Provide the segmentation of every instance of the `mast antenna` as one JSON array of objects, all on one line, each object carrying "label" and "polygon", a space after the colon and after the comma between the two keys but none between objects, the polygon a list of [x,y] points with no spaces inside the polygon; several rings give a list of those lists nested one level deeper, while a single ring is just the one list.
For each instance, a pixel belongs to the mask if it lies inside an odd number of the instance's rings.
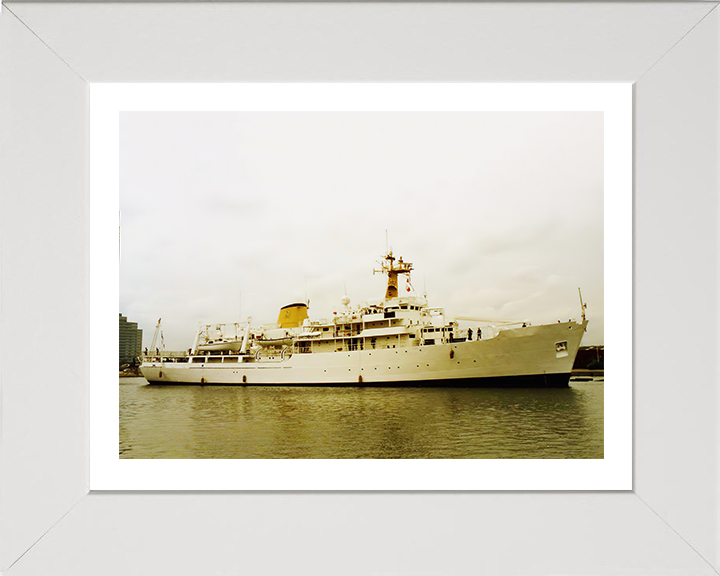
[{"label": "mast antenna", "polygon": [[382,267],[378,270],[374,268],[373,274],[378,273],[387,274],[388,278],[388,283],[385,298],[386,301],[398,296],[398,276],[404,274],[409,275],[413,269],[413,265],[408,262],[404,262],[402,257],[396,258],[393,256],[392,251],[388,251],[380,263]]},{"label": "mast antenna", "polygon": [[347,311],[349,303],[350,303],[350,299],[347,294],[347,290],[346,283],[345,279],[343,279],[344,289],[344,295],[341,300],[342,303],[344,307],[345,311]]},{"label": "mast antenna", "polygon": [[580,287],[578,287],[579,296],[581,305],[582,317],[583,323],[586,319],[586,316],[585,311],[587,307],[587,304],[583,303],[583,301]]},{"label": "mast antenna", "polygon": [[158,336],[161,332],[161,318],[159,318],[155,330],[151,345],[151,354],[155,353],[156,349],[157,340]]}]

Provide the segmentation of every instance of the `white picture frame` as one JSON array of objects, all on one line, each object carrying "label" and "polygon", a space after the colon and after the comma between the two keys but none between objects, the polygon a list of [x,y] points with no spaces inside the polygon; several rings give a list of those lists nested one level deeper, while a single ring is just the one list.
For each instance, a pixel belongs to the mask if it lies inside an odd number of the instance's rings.
[{"label": "white picture frame", "polygon": [[[717,289],[718,35],[720,24],[716,3],[450,4],[37,4],[17,2],[4,5],[0,17],[0,181],[2,185],[0,318],[2,346],[2,476],[0,486],[0,570],[12,574],[177,573],[299,573],[404,574],[523,573],[546,574],[715,574],[720,566],[717,377],[715,373]],[[606,81],[635,82],[634,484],[631,492],[536,493],[468,492],[442,493],[88,493],[88,116],[88,82],[279,81],[291,82],[344,81],[379,82]],[[29,346],[39,334],[52,345]]]}]

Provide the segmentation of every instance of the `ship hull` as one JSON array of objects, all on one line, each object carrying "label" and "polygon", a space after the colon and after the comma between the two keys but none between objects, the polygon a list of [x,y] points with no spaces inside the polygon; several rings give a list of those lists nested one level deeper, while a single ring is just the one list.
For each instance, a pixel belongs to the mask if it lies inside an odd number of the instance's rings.
[{"label": "ship hull", "polygon": [[317,387],[417,387],[490,388],[569,388],[570,373],[563,374],[542,374],[515,376],[463,378],[455,378],[444,380],[429,379],[388,381],[382,382],[327,382],[318,383],[308,382],[290,382],[246,383],[234,381],[212,381],[208,382],[186,381],[171,381],[165,378],[161,380],[148,380],[149,384],[155,385],[198,386],[271,386],[282,387],[286,386]]},{"label": "ship hull", "polygon": [[298,353],[256,358],[207,357],[207,362],[147,362],[140,367],[143,375],[151,384],[234,385],[257,386],[342,386],[529,387],[566,387],[586,324],[569,322],[501,331],[496,337],[485,340],[434,345],[410,346],[321,353]]}]

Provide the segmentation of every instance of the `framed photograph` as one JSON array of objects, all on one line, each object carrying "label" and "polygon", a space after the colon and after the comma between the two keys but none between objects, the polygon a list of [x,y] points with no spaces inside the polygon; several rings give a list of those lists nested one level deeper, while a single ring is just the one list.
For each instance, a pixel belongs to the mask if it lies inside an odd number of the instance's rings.
[{"label": "framed photograph", "polygon": [[[713,325],[716,302],[717,134],[717,15],[715,3],[611,4],[111,4],[17,4],[4,5],[0,17],[0,77],[6,93],[1,113],[3,194],[2,229],[2,506],[0,564],[10,574],[128,572],[284,573],[288,571],[393,574],[527,573],[714,574],[719,566],[716,389]],[[362,125],[373,140],[372,124],[382,114],[391,145],[402,115],[428,131],[437,114],[455,114],[465,129],[490,110],[495,114],[564,114],[562,127],[603,114],[604,334],[611,342],[613,379],[605,390],[603,459],[421,458],[393,459],[124,457],[118,455],[117,384],[103,376],[103,363],[118,352],[96,310],[118,305],[118,190],[124,177],[139,178],[123,157],[123,139],[147,146],[145,159],[154,161],[153,137],[176,149],[194,133],[200,146],[204,132],[182,128],[193,115],[215,114],[218,126],[262,124],[261,134],[280,124],[279,142],[293,123],[320,140],[324,129],[355,134],[356,157],[369,148],[357,134]],[[158,216],[156,231],[168,233],[159,220],[189,198],[179,193],[131,207]],[[339,301],[340,311],[371,295],[355,294],[356,262],[332,277],[350,302]],[[250,306],[268,307],[254,286],[237,290],[236,318]],[[370,537],[373,551],[344,570],[352,543]],[[140,241],[158,262],[168,242],[156,233]],[[189,260],[204,259],[214,231],[185,230],[204,237],[198,254],[185,247]],[[402,246],[389,229],[390,240],[375,239],[377,257]],[[572,340],[557,339],[551,352],[559,360],[572,352]],[[286,296],[299,301],[318,293],[317,307],[329,306],[310,278],[308,294]],[[252,249],[274,246],[247,225]],[[333,549],[323,558],[312,549],[319,537]],[[361,212],[359,189],[342,209]],[[199,283],[209,299],[222,279]],[[518,205],[518,225],[532,232],[532,224]],[[527,554],[511,553],[520,539]],[[293,554],[272,554],[279,543]],[[457,307],[468,300],[448,292]],[[373,237],[386,228],[374,220]],[[422,293],[416,275],[409,289]],[[285,208],[294,198],[278,195]],[[222,148],[207,156],[222,160]],[[483,310],[469,311],[474,323]]]},{"label": "framed photograph", "polygon": [[[91,362],[91,489],[500,490],[631,489],[631,378],[631,338],[628,330],[604,330],[604,300],[609,300],[608,326],[631,324],[631,184],[631,85],[545,85],[285,84],[105,86],[91,89],[91,293],[97,306],[91,314]],[[139,320],[151,349],[140,369],[145,378],[120,381],[119,393],[105,384],[114,374],[113,349],[119,285],[120,310]],[[582,339],[603,346],[605,335],[622,352],[614,356],[607,377],[618,383],[604,395],[602,379],[567,382]],[[393,256],[383,229],[396,230],[427,268],[440,270],[440,279],[412,279],[411,254]],[[238,311],[243,274],[246,283],[245,306],[257,308],[260,322],[197,324],[194,313],[227,317],[227,305]],[[307,320],[294,323],[276,312],[300,307]],[[118,253],[116,218],[121,212],[120,276],[111,257]],[[596,303],[587,316],[576,284],[585,285],[585,296]],[[193,406],[190,420],[160,407]],[[168,318],[170,329],[152,331],[158,315]],[[431,304],[431,294],[455,307],[454,312]],[[200,437],[197,418],[208,423],[208,437]],[[380,299],[352,300],[375,290]],[[517,304],[505,302],[509,293],[517,294]],[[210,416],[219,401],[224,410]]]}]

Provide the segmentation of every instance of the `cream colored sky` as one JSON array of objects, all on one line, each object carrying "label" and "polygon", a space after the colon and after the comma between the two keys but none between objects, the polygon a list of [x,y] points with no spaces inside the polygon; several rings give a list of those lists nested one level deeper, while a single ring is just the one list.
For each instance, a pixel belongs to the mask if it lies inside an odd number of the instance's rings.
[{"label": "cream colored sky", "polygon": [[122,237],[119,310],[142,328],[148,346],[158,317],[162,317],[167,349],[186,349],[191,345],[198,322],[235,322],[252,314],[254,323],[275,322],[280,306],[309,297],[311,317],[331,317],[346,289],[352,304],[383,297],[385,280],[371,271],[384,251],[386,229],[395,252],[416,265],[411,282],[420,293],[425,285],[431,305],[444,306],[449,314],[506,319],[528,319],[535,324],[580,317],[577,287],[582,288],[590,322],[583,344],[603,344],[603,116],[601,112],[260,113],[256,112],[122,112],[120,122],[120,194]]}]

